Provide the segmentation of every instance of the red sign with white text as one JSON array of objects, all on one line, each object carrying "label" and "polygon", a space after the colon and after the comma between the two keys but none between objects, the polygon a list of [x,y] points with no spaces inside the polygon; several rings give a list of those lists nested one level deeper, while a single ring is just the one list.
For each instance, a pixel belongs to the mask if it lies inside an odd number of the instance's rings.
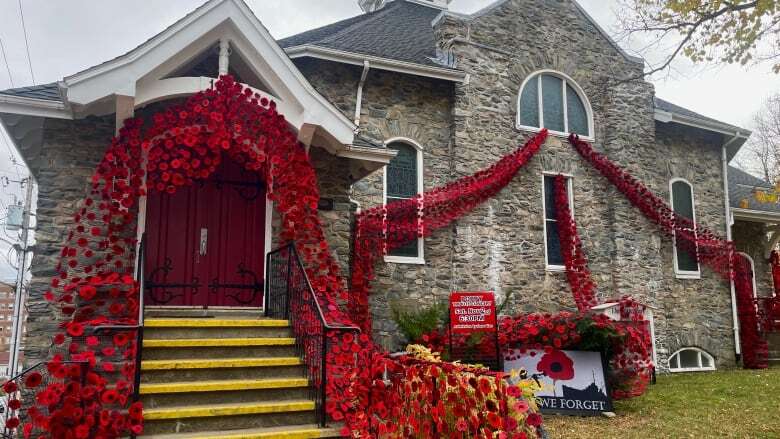
[{"label": "red sign with white text", "polygon": [[452,332],[457,334],[487,331],[491,332],[495,331],[496,319],[496,311],[494,294],[491,292],[452,292],[450,298],[450,324]]}]

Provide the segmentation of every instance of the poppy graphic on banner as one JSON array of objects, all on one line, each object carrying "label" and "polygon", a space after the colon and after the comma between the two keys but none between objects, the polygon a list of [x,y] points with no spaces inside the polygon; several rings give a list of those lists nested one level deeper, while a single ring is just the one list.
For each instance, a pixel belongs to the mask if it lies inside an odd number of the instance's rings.
[{"label": "poppy graphic on banner", "polygon": [[454,334],[472,333],[479,331],[494,331],[496,324],[496,315],[495,298],[493,292],[453,292],[450,297],[450,309],[451,329]]}]

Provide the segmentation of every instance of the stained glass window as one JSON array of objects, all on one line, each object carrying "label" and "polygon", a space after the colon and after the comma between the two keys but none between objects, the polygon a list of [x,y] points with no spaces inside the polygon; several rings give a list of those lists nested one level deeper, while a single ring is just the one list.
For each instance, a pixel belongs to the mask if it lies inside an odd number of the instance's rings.
[{"label": "stained glass window", "polygon": [[582,96],[578,93],[575,85],[563,76],[552,73],[541,73],[533,76],[526,82],[520,94],[518,113],[519,113],[519,126],[533,128],[545,128],[560,133],[567,133],[571,132],[585,136],[592,136],[588,111]]},{"label": "stained glass window", "polygon": [[[397,142],[388,145],[388,148],[398,151],[396,157],[392,159],[386,168],[386,202],[389,203],[395,200],[409,199],[413,198],[420,192],[418,175],[421,171],[418,161],[418,152],[414,147],[405,143]],[[401,247],[390,251],[389,256],[410,257],[419,257],[420,253],[420,241],[416,239]]]},{"label": "stained glass window", "polygon": [[[685,218],[695,221],[694,205],[693,200],[693,193],[691,185],[686,182],[681,180],[677,180],[672,183],[672,206],[675,213]],[[699,272],[699,264],[697,259],[696,249],[690,249],[688,245],[683,245],[682,243],[675,241],[675,248],[677,271],[682,272]]]}]

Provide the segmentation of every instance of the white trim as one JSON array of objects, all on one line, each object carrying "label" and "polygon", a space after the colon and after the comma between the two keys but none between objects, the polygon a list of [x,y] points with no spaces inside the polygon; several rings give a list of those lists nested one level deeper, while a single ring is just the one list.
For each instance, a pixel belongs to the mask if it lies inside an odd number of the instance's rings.
[{"label": "white trim", "polygon": [[736,254],[740,255],[744,257],[749,261],[751,269],[752,277],[752,285],[754,299],[758,297],[757,293],[756,276],[756,268],[754,260],[751,256],[744,252],[737,252]]},{"label": "white trim", "polygon": [[[417,153],[417,163],[418,167],[417,180],[417,193],[421,195],[424,191],[424,180],[423,175],[424,171],[423,160],[423,148],[419,143],[412,139],[404,137],[393,137],[384,141],[385,147],[393,143],[403,143],[413,147]],[[385,255],[384,259],[386,263],[411,264],[414,265],[425,265],[424,250],[424,237],[418,237],[418,257],[412,257]],[[383,206],[387,205],[387,167],[383,167]]]},{"label": "white trim", "polygon": [[731,208],[731,212],[734,219],[737,219],[755,222],[761,222],[771,224],[775,224],[780,223],[780,212],[769,212],[749,209],[735,208]]},{"label": "white trim", "polygon": [[336,156],[350,159],[367,161],[380,163],[386,165],[398,154],[392,150],[352,145],[345,145],[345,149],[336,153]]},{"label": "white trim", "polygon": [[[673,243],[673,264],[675,276],[678,279],[701,279],[701,264],[698,258],[698,246],[696,261],[698,269],[697,271],[680,270],[678,266],[678,258],[676,244],[676,239],[673,233],[672,245]],[[669,180],[670,208],[671,206],[674,213],[674,205],[673,184],[677,182],[683,182],[689,186],[691,194],[691,204],[693,218],[692,219],[694,226],[696,225],[696,215],[694,186],[686,179],[680,177],[676,177]]]},{"label": "white trim", "polygon": [[[692,347],[685,347],[678,350],[668,357],[667,364],[669,367],[670,372],[674,373],[689,372],[714,371],[716,370],[714,357],[703,349],[690,346]],[[698,352],[698,367],[689,367],[685,368],[681,367],[679,355],[682,351],[692,350]],[[702,356],[708,359],[711,366],[703,366]],[[677,368],[672,368],[672,360],[677,356]]]},{"label": "white trim", "polygon": [[59,101],[40,99],[0,94],[0,113],[6,113],[33,116],[62,119],[73,119],[73,113],[66,108],[64,103]]},{"label": "white trim", "polygon": [[659,122],[666,123],[675,123],[735,137],[739,139],[747,140],[753,132],[747,130],[733,127],[726,124],[701,119],[670,112],[655,107],[654,112],[654,119]]},{"label": "white trim", "polygon": [[[544,128],[542,81],[542,75],[554,76],[561,80],[562,84],[563,114],[564,132],[553,130],[548,128],[548,132],[553,135],[563,137],[569,137],[568,116],[567,89],[567,85],[571,86],[577,94],[585,109],[588,126],[588,135],[581,135],[582,140],[591,141],[595,141],[594,124],[594,116],[591,104],[584,91],[572,78],[564,73],[550,69],[542,69],[529,74],[522,82],[517,95],[516,108],[516,128],[524,131],[539,132]],[[523,92],[528,82],[537,77],[537,89],[539,127],[523,125],[521,121],[521,101]]]},{"label": "white trim", "polygon": [[363,66],[367,60],[370,64],[372,69],[384,70],[462,83],[466,81],[468,75],[462,71],[440,67],[427,66],[415,63],[362,54],[305,44],[286,48],[286,52],[291,59],[295,59],[303,57],[309,57],[359,66]]},{"label": "white trim", "polygon": [[[266,197],[265,204],[264,245],[263,268],[263,278],[265,283],[267,269],[267,256],[272,250],[272,229],[274,204],[269,197],[269,186],[266,182],[266,189],[265,187]],[[265,307],[265,303],[262,305]]]},{"label": "white trim", "polygon": [[[558,173],[546,171],[542,173],[542,209],[543,231],[544,253],[544,258],[545,270],[549,272],[561,272],[566,270],[565,265],[549,265],[548,260],[547,229],[546,228],[547,221],[546,214],[546,198],[545,185],[544,183],[545,177],[554,177],[558,175],[563,175],[567,181],[567,189],[569,197],[569,206],[572,218],[574,218],[573,175],[562,173]],[[557,218],[555,220],[557,223]]]}]

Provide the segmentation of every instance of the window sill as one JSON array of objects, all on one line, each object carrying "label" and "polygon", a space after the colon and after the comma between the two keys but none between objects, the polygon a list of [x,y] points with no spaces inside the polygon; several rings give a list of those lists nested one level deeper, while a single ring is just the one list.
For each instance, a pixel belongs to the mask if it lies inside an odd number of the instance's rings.
[{"label": "window sill", "polygon": [[546,267],[546,271],[551,272],[564,272],[566,271],[566,267],[565,266],[549,265],[547,266]]},{"label": "window sill", "polygon": [[[532,127],[517,125],[516,128],[517,130],[535,133],[539,133],[542,129],[537,127]],[[571,133],[566,133],[548,129],[548,134],[552,136],[561,138],[568,139]],[[579,135],[580,139],[586,141],[591,142],[595,142],[595,137],[591,136]]]},{"label": "window sill", "polygon": [[425,265],[425,261],[424,258],[418,257],[413,257],[391,256],[385,256],[383,260],[387,263],[403,264],[412,265]]},{"label": "window sill", "polygon": [[697,280],[701,279],[701,273],[699,272],[675,272],[675,278],[679,279],[692,280]]},{"label": "window sill", "polygon": [[716,371],[716,367],[702,367],[700,368],[686,368],[670,369],[668,370],[672,373],[679,373],[700,372],[707,372]]}]

